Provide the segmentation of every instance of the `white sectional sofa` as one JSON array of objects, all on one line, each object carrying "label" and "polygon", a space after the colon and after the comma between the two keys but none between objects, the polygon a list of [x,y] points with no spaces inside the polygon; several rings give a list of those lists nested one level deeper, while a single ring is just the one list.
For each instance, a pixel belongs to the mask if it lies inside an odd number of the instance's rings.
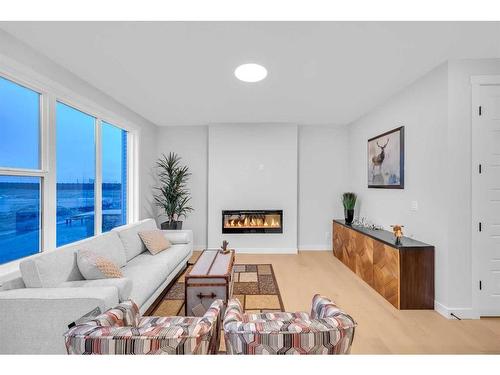
[{"label": "white sectional sofa", "polygon": [[[193,252],[193,239],[192,232],[188,230],[176,231],[163,231],[173,245],[167,250],[153,256],[147,251],[138,235],[138,231],[157,229],[154,219],[147,219],[140,222],[116,228],[110,232],[30,257],[20,263],[20,276],[3,283],[0,293],[0,354],[65,354],[63,334],[68,329],[67,325],[98,307],[102,312],[129,298],[133,299],[143,313],[151,306],[165,288],[186,265]],[[120,267],[125,278],[115,279],[85,280],[77,267],[76,254],[79,249],[88,249],[111,260]]]}]

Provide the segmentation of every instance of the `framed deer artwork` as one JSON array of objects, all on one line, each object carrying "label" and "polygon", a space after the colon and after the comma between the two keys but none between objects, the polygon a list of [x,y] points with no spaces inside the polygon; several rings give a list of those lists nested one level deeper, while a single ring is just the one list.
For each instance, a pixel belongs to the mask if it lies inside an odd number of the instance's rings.
[{"label": "framed deer artwork", "polygon": [[368,188],[404,189],[404,126],[392,130],[372,138],[368,140]]}]

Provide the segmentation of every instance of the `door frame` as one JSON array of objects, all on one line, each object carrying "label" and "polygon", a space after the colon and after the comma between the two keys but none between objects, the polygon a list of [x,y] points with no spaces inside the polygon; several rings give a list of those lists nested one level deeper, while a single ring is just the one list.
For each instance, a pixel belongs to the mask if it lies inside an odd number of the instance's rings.
[{"label": "door frame", "polygon": [[481,296],[479,288],[479,282],[481,274],[481,265],[479,261],[480,251],[478,247],[479,237],[478,224],[480,219],[478,203],[477,201],[479,176],[478,166],[480,162],[479,153],[480,147],[477,129],[479,124],[479,115],[478,111],[480,90],[481,86],[494,85],[500,85],[500,75],[477,75],[471,77],[471,172],[471,260],[472,282],[472,309],[478,317],[489,315],[500,315],[500,311],[493,311],[481,307]]}]

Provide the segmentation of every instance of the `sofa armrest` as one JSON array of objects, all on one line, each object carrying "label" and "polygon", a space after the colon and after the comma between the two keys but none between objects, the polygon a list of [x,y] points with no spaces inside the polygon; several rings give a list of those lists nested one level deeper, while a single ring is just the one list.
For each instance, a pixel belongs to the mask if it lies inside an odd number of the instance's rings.
[{"label": "sofa armrest", "polygon": [[90,280],[82,280],[70,281],[64,282],[58,285],[57,284],[57,288],[86,288],[91,287],[95,288],[106,287],[112,287],[116,288],[119,297],[119,301],[123,302],[129,300],[133,286],[133,282],[131,278],[121,277],[119,278],[110,278]]},{"label": "sofa armrest", "polygon": [[210,330],[215,322],[217,322],[220,318],[220,311],[223,305],[223,301],[220,299],[218,299],[213,302],[209,308],[205,313],[202,318],[199,324],[202,325],[204,334]]},{"label": "sofa armrest", "polygon": [[238,323],[242,321],[243,313],[243,309],[239,300],[234,298],[228,301],[224,316],[223,322],[223,326],[226,331],[230,326]]},{"label": "sofa armrest", "polygon": [[85,287],[81,288],[26,288],[4,291],[0,292],[0,332],[10,332],[2,336],[0,343],[0,353],[5,354],[65,354],[65,350],[63,334],[67,331],[68,325],[98,307],[102,312],[118,304],[118,293],[115,287],[102,287],[96,288]]},{"label": "sofa armrest", "polygon": [[0,290],[4,291],[8,290],[26,288],[24,281],[21,276],[19,276],[14,278],[6,280],[7,281],[0,282]]},{"label": "sofa armrest", "polygon": [[[90,325],[107,327],[116,326],[122,326],[137,327],[141,316],[138,307],[132,300],[128,300],[121,303],[117,306],[113,308],[108,310],[102,314],[96,317],[87,323],[83,324],[90,324]],[[77,327],[74,327],[64,335],[66,336],[70,334],[71,330],[75,329]]]},{"label": "sofa armrest", "polygon": [[321,294],[315,294],[312,300],[311,314],[311,318],[318,319],[330,317],[334,315],[341,310],[328,298],[320,295]]},{"label": "sofa armrest", "polygon": [[166,238],[173,244],[193,244],[193,231],[191,230],[162,230],[163,234],[164,233]]},{"label": "sofa armrest", "polygon": [[331,300],[326,297],[316,294],[313,298],[312,302],[311,317],[314,319],[323,319],[327,320],[330,319],[335,320],[335,325],[340,329],[348,329],[353,328],[357,326],[357,324],[352,317],[343,311],[334,304]]},{"label": "sofa armrest", "polygon": [[25,288],[13,289],[0,292],[0,301],[9,301],[28,300],[36,304],[36,301],[44,300],[59,301],[57,300],[67,301],[79,299],[98,301],[102,302],[102,305],[108,308],[110,303],[116,303],[118,297],[118,293],[115,287],[108,286],[110,287],[65,287],[43,288]]}]

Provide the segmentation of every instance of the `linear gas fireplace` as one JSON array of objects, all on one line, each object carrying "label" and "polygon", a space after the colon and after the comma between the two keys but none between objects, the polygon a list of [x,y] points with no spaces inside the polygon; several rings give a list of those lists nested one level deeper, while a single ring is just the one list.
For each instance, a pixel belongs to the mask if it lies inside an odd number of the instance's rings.
[{"label": "linear gas fireplace", "polygon": [[222,210],[222,233],[283,233],[283,210]]}]

